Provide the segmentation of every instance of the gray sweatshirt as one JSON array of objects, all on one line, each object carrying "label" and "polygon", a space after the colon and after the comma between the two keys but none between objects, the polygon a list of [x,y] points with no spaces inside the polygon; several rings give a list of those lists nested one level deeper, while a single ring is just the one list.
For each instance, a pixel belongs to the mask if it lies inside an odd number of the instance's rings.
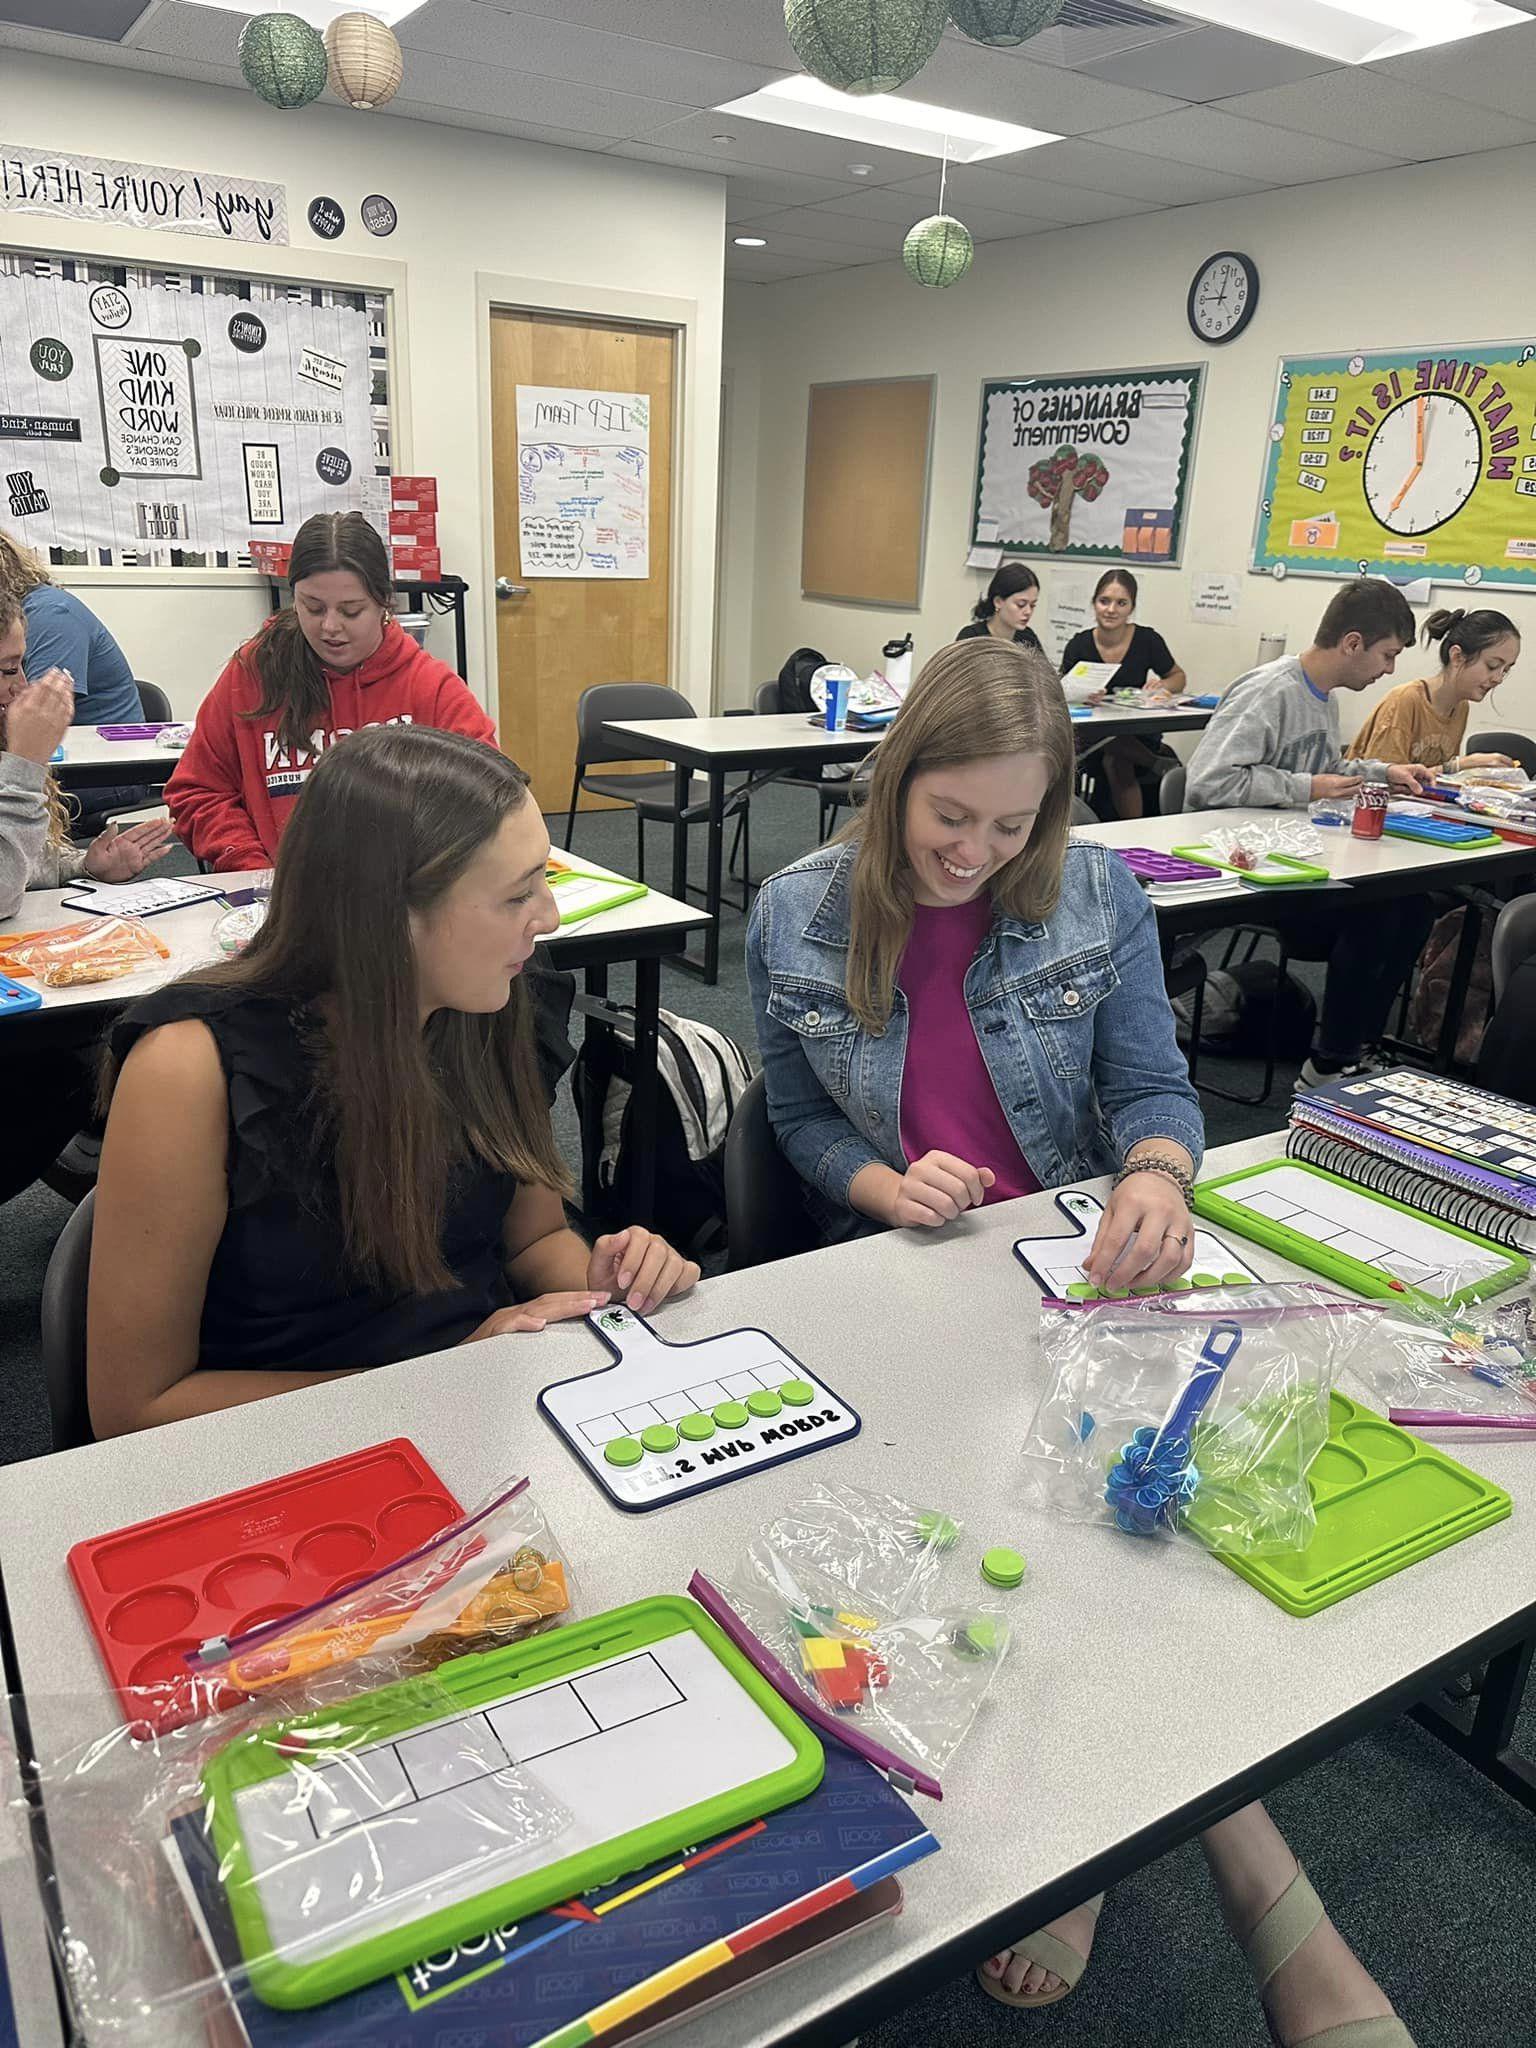
[{"label": "gray sweatshirt", "polygon": [[20,910],[25,889],[61,887],[82,873],[85,851],[71,847],[56,850],[48,841],[48,811],[45,794],[47,771],[42,765],[9,752],[0,752],[0,918],[12,917]]},{"label": "gray sweatshirt", "polygon": [[1322,774],[1359,773],[1371,779],[1385,779],[1386,763],[1344,759],[1335,691],[1321,696],[1309,685],[1298,657],[1286,656],[1243,674],[1231,685],[1199,741],[1186,778],[1186,805],[1193,810],[1252,807],[1301,808],[1310,802],[1311,777]]}]

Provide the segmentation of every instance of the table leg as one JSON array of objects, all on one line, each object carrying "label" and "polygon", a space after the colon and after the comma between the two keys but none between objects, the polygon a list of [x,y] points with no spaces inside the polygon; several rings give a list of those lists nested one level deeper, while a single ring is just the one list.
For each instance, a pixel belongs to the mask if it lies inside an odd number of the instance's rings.
[{"label": "table leg", "polygon": [[468,681],[467,652],[466,591],[461,587],[454,592],[454,604],[456,655],[456,668],[462,680]]},{"label": "table leg", "polygon": [[1514,1747],[1514,1734],[1536,1643],[1536,1637],[1519,1642],[1489,1660],[1471,1717],[1426,1700],[1410,1709],[1414,1719],[1482,1773],[1492,1783],[1531,1812],[1536,1813],[1536,1767]]},{"label": "table leg", "polygon": [[[582,1166],[582,1206],[590,1213],[596,1213],[598,1191],[597,1176],[603,1139],[601,1105],[596,1099],[596,1089],[587,1089],[579,1111],[579,1124]],[[588,997],[600,1001],[608,996],[608,967],[603,965],[588,965],[583,971],[584,990]],[[599,1037],[611,1027],[587,1011],[583,1029],[583,1051],[595,1057]]]},{"label": "table leg", "polygon": [[1468,901],[1464,907],[1462,924],[1436,1052],[1436,1070],[1444,1075],[1454,1066],[1456,1043],[1471,979],[1482,922],[1481,910],[1474,904]]},{"label": "table leg", "polygon": [[704,980],[707,985],[715,985],[718,975],[719,931],[722,908],[722,884],[725,778],[724,770],[711,766],[709,775],[707,842],[706,907],[712,920],[704,936]]},{"label": "table leg", "polygon": [[654,956],[635,960],[635,1031],[630,1134],[636,1164],[633,1220],[649,1229],[655,1223],[655,1163],[659,1104],[658,1037],[660,980],[660,959]]},{"label": "table leg", "polygon": [[688,861],[687,834],[688,829],[684,816],[690,793],[692,774],[691,769],[680,766],[674,770],[674,813],[671,894],[679,902],[686,902]]}]

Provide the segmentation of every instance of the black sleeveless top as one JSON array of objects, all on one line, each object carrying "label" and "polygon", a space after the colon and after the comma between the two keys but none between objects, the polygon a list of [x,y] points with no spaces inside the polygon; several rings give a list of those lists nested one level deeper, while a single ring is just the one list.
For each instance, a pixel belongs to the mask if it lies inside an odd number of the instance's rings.
[{"label": "black sleeveless top", "polygon": [[201,1326],[200,1364],[223,1369],[324,1369],[380,1366],[455,1345],[512,1298],[503,1273],[502,1226],[517,1187],[516,1178],[471,1160],[450,1174],[441,1243],[457,1287],[421,1297],[372,1286],[347,1269],[338,1192],[310,1048],[319,1022],[307,1008],[230,990],[183,983],[170,985],[128,1008],[110,1031],[110,1051],[120,1065],[142,1034],[169,1022],[196,1019],[208,1026],[217,1045],[228,1088],[227,1219],[210,1267]]}]

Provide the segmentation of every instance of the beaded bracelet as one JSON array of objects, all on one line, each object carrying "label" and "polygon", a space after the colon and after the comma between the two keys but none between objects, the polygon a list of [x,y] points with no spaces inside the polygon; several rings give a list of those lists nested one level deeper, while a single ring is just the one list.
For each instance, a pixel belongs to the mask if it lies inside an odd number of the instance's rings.
[{"label": "beaded bracelet", "polygon": [[1187,1207],[1192,1206],[1193,1188],[1193,1176],[1171,1160],[1155,1155],[1150,1155],[1127,1161],[1115,1176],[1113,1184],[1115,1188],[1134,1174],[1147,1171],[1158,1173],[1172,1180],[1184,1198]]}]

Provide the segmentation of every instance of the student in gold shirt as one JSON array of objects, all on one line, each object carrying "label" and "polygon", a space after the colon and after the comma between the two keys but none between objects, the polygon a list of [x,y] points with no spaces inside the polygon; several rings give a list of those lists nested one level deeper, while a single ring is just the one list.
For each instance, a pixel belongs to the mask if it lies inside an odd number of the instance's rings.
[{"label": "student in gold shirt", "polygon": [[1471,705],[1479,704],[1510,674],[1521,650],[1520,636],[1511,619],[1497,610],[1442,609],[1431,614],[1422,631],[1425,644],[1439,644],[1441,665],[1437,676],[1399,684],[1377,705],[1349,748],[1350,757],[1414,762],[1451,771],[1481,767],[1513,765],[1507,756],[1487,753],[1461,753]]}]

